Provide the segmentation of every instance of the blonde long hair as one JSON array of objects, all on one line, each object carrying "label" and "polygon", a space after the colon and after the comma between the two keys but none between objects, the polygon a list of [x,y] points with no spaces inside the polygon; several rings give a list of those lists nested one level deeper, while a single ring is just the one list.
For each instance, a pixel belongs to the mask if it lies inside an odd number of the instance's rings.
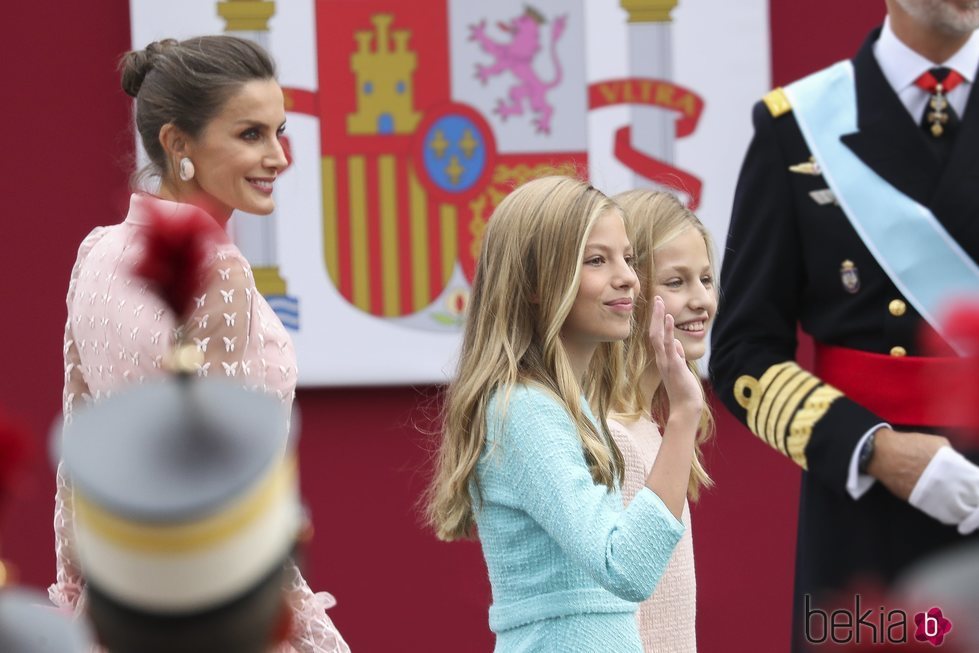
[{"label": "blonde long hair", "polygon": [[[666,245],[689,228],[696,229],[704,239],[712,274],[716,274],[713,240],[703,223],[672,194],[639,189],[619,194],[613,198],[625,212],[627,233],[634,248],[641,291],[636,303],[634,327],[629,338],[625,341],[623,373],[615,382],[612,397],[612,416],[631,421],[639,418],[648,408],[652,421],[664,426],[669,414],[669,400],[661,383],[652,397],[646,397],[639,381],[648,365],[655,365],[647,334],[651,313],[650,301],[656,275],[654,255],[656,250]],[[701,446],[713,436],[715,426],[709,403],[705,400],[698,432],[688,488],[688,496],[693,500],[697,499],[702,488],[711,487],[713,482],[703,465]],[[696,361],[687,361],[693,374],[699,374]]]},{"label": "blonde long hair", "polygon": [[[622,212],[603,193],[574,178],[553,176],[533,180],[515,189],[496,207],[486,229],[474,277],[457,376],[448,388],[443,412],[442,437],[436,457],[436,469],[427,497],[427,518],[441,540],[474,537],[475,526],[474,513],[481,499],[476,468],[487,439],[487,411],[493,391],[504,393],[501,409],[505,411],[510,389],[519,383],[535,384],[556,396],[575,423],[593,479],[611,489],[622,480],[623,460],[609,433],[604,417],[610,404],[612,381],[621,373],[614,350],[622,348],[621,342],[599,344],[606,364],[592,374],[586,387],[576,378],[559,334],[578,293],[585,242],[598,218],[609,211]],[[589,392],[599,409],[600,429],[596,429],[580,407],[581,391]]]}]

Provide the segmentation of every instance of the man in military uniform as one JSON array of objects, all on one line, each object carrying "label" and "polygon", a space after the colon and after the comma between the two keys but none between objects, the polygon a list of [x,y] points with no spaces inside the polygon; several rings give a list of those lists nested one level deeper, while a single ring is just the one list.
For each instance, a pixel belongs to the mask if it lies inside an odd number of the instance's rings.
[{"label": "man in military uniform", "polygon": [[[976,80],[979,63],[979,3],[972,0],[886,0],[888,17],[853,58],[769,94],[753,108],[754,134],[738,182],[721,281],[721,301],[713,336],[711,375],[720,398],[751,431],[804,469],[799,522],[794,617],[797,647],[801,645],[805,594],[817,608],[819,597],[872,577],[886,585],[914,560],[972,537],[979,517],[979,470],[968,444],[943,438],[943,428],[957,426],[928,411],[920,397],[925,379],[940,378],[941,366],[955,360],[957,343],[942,332],[941,313],[949,298],[979,288],[979,97]],[[798,324],[816,341],[816,374],[806,372],[794,362]],[[947,358],[924,356],[918,334],[924,330],[947,350]]]}]

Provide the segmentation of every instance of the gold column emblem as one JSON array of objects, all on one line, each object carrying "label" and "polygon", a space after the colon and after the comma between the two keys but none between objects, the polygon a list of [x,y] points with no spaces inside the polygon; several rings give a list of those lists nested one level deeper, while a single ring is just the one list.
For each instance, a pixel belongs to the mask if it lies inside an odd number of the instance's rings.
[{"label": "gold column emblem", "polygon": [[269,31],[269,19],[275,14],[275,2],[271,0],[223,0],[217,3],[218,14],[226,21],[225,31],[229,32],[244,31]]},{"label": "gold column emblem", "polygon": [[649,22],[672,22],[671,12],[678,5],[678,0],[620,0],[620,5],[629,13],[628,22],[634,23]]}]

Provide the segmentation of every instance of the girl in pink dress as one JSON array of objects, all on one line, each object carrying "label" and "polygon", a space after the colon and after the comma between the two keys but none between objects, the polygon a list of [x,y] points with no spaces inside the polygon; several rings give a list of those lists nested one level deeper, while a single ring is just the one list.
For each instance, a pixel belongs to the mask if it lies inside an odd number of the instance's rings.
[{"label": "girl in pink dress", "polygon": [[[660,427],[669,415],[669,404],[649,342],[653,296],[662,297],[667,315],[673,316],[675,337],[681,342],[689,368],[696,374],[696,361],[705,354],[707,333],[717,308],[712,239],[701,221],[669,193],[635,190],[614,197],[625,213],[627,229],[637,257],[637,273],[642,291],[636,305],[636,325],[625,347],[625,372],[613,393],[612,412],[608,420],[610,432],[622,454],[625,466],[622,494],[626,504],[632,501],[656,463],[663,439]],[[685,528],[654,594],[640,604],[637,617],[644,650],[657,653],[696,653],[696,582],[689,505],[685,501],[681,518]],[[701,488],[713,485],[702,463],[699,447],[711,434],[714,426],[709,407],[705,401],[686,494],[695,501]]]},{"label": "girl in pink dress", "polygon": [[[285,121],[283,96],[269,55],[250,41],[224,36],[207,36],[180,42],[165,40],[126,54],[121,63],[123,89],[135,99],[136,127],[151,164],[141,175],[160,177],[156,194],[134,193],[124,222],[94,229],[82,242],[70,278],[67,299],[68,318],[64,338],[64,420],[69,422],[73,412],[111,395],[118,387],[163,374],[164,358],[176,340],[195,344],[203,356],[197,375],[230,378],[250,388],[275,395],[289,407],[295,397],[296,355],[287,331],[256,288],[250,265],[232,243],[217,244],[209,258],[207,283],[189,319],[180,320],[132,270],[142,251],[141,237],[152,213],[174,215],[192,208],[203,209],[224,228],[234,209],[268,215],[274,208],[272,190],[276,177],[288,165],[280,141]],[[292,613],[292,631],[280,650],[307,653],[338,653],[350,651],[325,611],[336,602],[325,592],[313,593],[294,564],[289,564],[284,592]],[[84,580],[79,570],[73,544],[73,513],[70,485],[59,464],[55,514],[57,581],[48,591],[54,604],[83,614],[85,602]]]}]

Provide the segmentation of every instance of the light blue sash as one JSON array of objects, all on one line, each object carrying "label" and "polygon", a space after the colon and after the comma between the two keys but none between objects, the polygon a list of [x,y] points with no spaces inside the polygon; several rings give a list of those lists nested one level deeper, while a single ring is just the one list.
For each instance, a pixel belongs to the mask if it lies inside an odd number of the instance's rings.
[{"label": "light blue sash", "polygon": [[947,335],[940,322],[943,312],[956,298],[974,297],[979,291],[979,267],[949,234],[929,210],[893,187],[859,159],[840,139],[843,135],[857,131],[855,84],[851,61],[843,61],[790,85],[784,89],[804,138],[821,170],[822,175],[858,234],[885,273],[927,322],[960,354],[965,354]]}]

